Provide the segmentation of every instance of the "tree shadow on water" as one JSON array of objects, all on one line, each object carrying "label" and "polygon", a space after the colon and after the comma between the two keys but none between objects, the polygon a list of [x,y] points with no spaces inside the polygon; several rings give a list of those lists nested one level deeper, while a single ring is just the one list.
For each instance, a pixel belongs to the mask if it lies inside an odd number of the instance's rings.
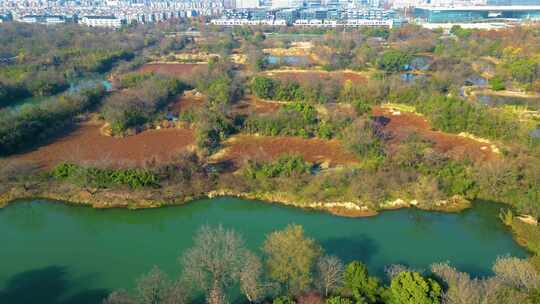
[{"label": "tree shadow on water", "polygon": [[364,235],[360,235],[360,236],[332,238],[322,241],[322,246],[329,255],[334,255],[339,257],[346,263],[357,260],[367,264],[369,263],[371,258],[379,251],[379,247],[374,239]]},{"label": "tree shadow on water", "polygon": [[100,303],[108,295],[108,291],[104,289],[84,290],[74,294],[70,293],[70,288],[73,284],[69,281],[67,267],[52,266],[48,267],[26,271],[15,275],[9,279],[5,285],[4,289],[0,290],[0,303],[4,304],[88,304],[93,304]]}]

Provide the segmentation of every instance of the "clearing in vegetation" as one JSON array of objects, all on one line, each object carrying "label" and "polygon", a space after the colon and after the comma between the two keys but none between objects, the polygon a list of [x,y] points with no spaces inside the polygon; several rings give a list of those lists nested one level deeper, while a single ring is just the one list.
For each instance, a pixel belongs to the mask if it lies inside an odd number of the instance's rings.
[{"label": "clearing in vegetation", "polygon": [[201,108],[206,99],[204,95],[200,93],[195,90],[191,90],[189,91],[185,91],[182,95],[177,97],[174,101],[169,104],[168,108],[168,112],[173,115],[177,116],[181,113],[185,113],[189,111],[197,108]]},{"label": "clearing in vegetation", "polygon": [[232,109],[235,113],[247,115],[252,114],[268,114],[273,113],[279,110],[282,105],[283,104],[279,102],[262,100],[252,95],[248,95],[243,98],[239,101],[233,105]]},{"label": "clearing in vegetation", "polygon": [[434,143],[434,148],[439,151],[447,154],[453,158],[458,159],[470,158],[477,161],[486,160],[491,160],[497,158],[497,153],[493,152],[490,144],[477,141],[473,139],[460,136],[455,134],[451,134],[433,130],[428,121],[420,115],[410,112],[394,111],[390,109],[375,107],[372,113],[383,123],[385,131],[390,131],[392,136],[390,140],[390,145],[398,144],[406,139],[411,135],[415,133],[425,139]]},{"label": "clearing in vegetation", "polygon": [[283,70],[274,70],[262,73],[263,76],[271,77],[277,79],[287,81],[294,81],[298,82],[302,84],[309,84],[314,81],[331,80],[339,80],[342,82],[349,80],[356,84],[362,83],[366,83],[367,77],[361,73],[353,71],[338,71],[330,72],[326,71],[310,70],[289,70],[285,69]]},{"label": "clearing in vegetation", "polygon": [[100,133],[100,125],[93,123],[83,123],[77,129],[66,136],[30,152],[24,154],[11,156],[15,159],[32,162],[49,169],[60,162],[69,162],[80,163],[87,162],[91,163],[96,162],[118,166],[144,165],[148,161],[155,160],[159,162],[166,162],[194,143],[194,136],[192,130],[186,129],[175,129],[147,130],[136,135],[120,138],[105,136]]},{"label": "clearing in vegetation", "polygon": [[144,73],[148,73],[150,72],[163,75],[177,77],[183,79],[192,75],[196,70],[200,68],[204,68],[207,64],[189,63],[150,63],[144,65],[138,69],[139,72]]},{"label": "clearing in vegetation", "polygon": [[212,157],[214,161],[229,161],[234,163],[236,167],[240,167],[244,161],[249,160],[265,161],[277,159],[280,156],[286,154],[301,154],[307,162],[326,164],[330,167],[341,165],[359,164],[359,160],[351,153],[347,152],[342,146],[340,142],[336,140],[309,139],[298,137],[280,137],[245,135],[239,135],[231,138],[224,143],[224,149]]}]

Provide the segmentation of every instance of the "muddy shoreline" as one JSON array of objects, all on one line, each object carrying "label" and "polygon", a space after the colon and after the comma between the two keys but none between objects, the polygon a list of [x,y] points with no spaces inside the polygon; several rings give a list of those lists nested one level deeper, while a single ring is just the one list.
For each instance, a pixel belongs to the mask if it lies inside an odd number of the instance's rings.
[{"label": "muddy shoreline", "polygon": [[20,185],[14,186],[0,194],[0,208],[5,207],[12,202],[25,199],[46,199],[64,202],[71,205],[88,206],[96,209],[123,208],[134,210],[182,205],[201,199],[221,197],[232,197],[262,201],[266,203],[279,204],[309,210],[318,210],[345,217],[360,217],[375,216],[382,211],[413,207],[426,210],[446,212],[458,212],[470,207],[471,203],[463,198],[455,197],[448,200],[439,202],[430,208],[426,208],[417,205],[415,200],[407,201],[400,199],[384,203],[382,208],[378,209],[370,208],[360,202],[341,201],[329,202],[302,201],[287,193],[243,192],[227,189],[213,190],[197,195],[182,195],[166,189],[156,189],[134,190],[126,189],[120,190],[84,188],[62,183],[49,183],[45,185]]}]

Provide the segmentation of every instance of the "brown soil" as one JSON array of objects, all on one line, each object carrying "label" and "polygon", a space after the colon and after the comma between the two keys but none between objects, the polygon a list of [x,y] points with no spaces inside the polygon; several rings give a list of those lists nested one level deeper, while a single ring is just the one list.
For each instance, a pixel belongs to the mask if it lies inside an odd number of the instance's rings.
[{"label": "brown soil", "polygon": [[233,105],[232,110],[237,113],[246,115],[255,114],[266,114],[273,113],[279,110],[281,104],[277,102],[267,101],[261,100],[254,96],[248,95],[238,102]]},{"label": "brown soil", "polygon": [[389,120],[384,129],[390,132],[392,137],[389,144],[396,144],[404,140],[413,133],[415,133],[427,140],[433,142],[434,148],[438,151],[446,154],[455,159],[463,159],[467,157],[478,161],[496,159],[498,154],[493,153],[489,144],[479,142],[475,140],[456,135],[433,130],[427,120],[421,116],[413,113],[402,112],[398,115],[393,114],[390,110],[376,107],[373,111],[373,115],[384,117]]},{"label": "brown soil", "polygon": [[201,94],[196,93],[192,90],[193,91],[186,91],[168,106],[168,111],[177,117],[180,113],[184,113],[188,111],[193,109],[200,108],[203,104],[205,100],[205,96]]},{"label": "brown soil", "polygon": [[308,84],[314,81],[327,80],[336,79],[342,81],[350,80],[354,83],[366,83],[366,77],[360,74],[354,72],[344,71],[328,72],[324,71],[306,70],[293,70],[289,71],[285,70],[281,70],[279,71],[269,71],[264,73],[265,76],[272,77],[282,80],[289,81],[295,81]]},{"label": "brown soil", "polygon": [[158,74],[160,74],[182,78],[188,77],[192,75],[197,69],[205,67],[207,65],[203,64],[179,63],[178,64],[174,63],[149,63],[151,64],[146,64],[137,70],[143,73],[148,72],[152,72]]},{"label": "brown soil", "polygon": [[307,139],[299,137],[275,137],[244,135],[238,135],[230,139],[225,143],[224,148],[214,159],[218,161],[229,161],[233,163],[238,167],[246,160],[264,160],[275,159],[284,154],[302,154],[307,161],[317,163],[326,163],[330,166],[342,165],[359,163],[358,159],[352,154],[345,151],[342,147],[340,142],[336,140]]},{"label": "brown soil", "polygon": [[26,161],[36,162],[41,166],[49,168],[63,161],[82,162],[92,163],[97,162],[118,166],[137,165],[143,165],[148,160],[167,161],[194,143],[194,136],[192,130],[186,129],[174,129],[148,130],[135,135],[122,138],[117,138],[106,136],[100,134],[100,125],[93,123],[83,123],[74,131],[68,135],[50,144],[46,145],[24,154],[16,155],[9,158]]}]

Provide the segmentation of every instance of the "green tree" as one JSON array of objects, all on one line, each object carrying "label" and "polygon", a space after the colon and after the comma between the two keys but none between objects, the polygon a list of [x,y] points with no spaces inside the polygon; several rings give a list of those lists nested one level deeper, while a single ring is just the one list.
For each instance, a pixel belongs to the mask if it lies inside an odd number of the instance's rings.
[{"label": "green tree", "polygon": [[281,231],[276,231],[267,236],[262,249],[266,256],[266,263],[269,277],[274,280],[285,285],[289,292],[295,294],[305,290],[313,281],[312,271],[316,262],[322,251],[320,246],[312,239],[305,236],[303,228],[299,225],[291,224]]},{"label": "green tree", "polygon": [[232,81],[227,77],[219,77],[210,83],[206,91],[208,98],[209,103],[213,106],[226,105],[231,103],[232,99],[231,87]]},{"label": "green tree", "polygon": [[402,51],[398,50],[388,50],[383,53],[381,57],[377,60],[377,64],[378,68],[387,72],[396,72],[404,70],[411,59],[410,55]]},{"label": "green tree", "polygon": [[379,281],[375,278],[369,276],[366,265],[358,261],[354,261],[347,265],[344,275],[344,285],[345,291],[353,296],[357,303],[376,303],[380,296]]},{"label": "green tree", "polygon": [[505,90],[506,87],[505,82],[503,77],[499,76],[495,76],[488,80],[492,90],[497,91]]},{"label": "green tree", "polygon": [[334,296],[336,297],[332,297],[326,300],[326,304],[353,304],[353,303],[350,299],[338,296]]},{"label": "green tree", "polygon": [[292,298],[289,296],[281,296],[283,297],[279,297],[273,300],[272,304],[294,304],[296,303],[293,298]]},{"label": "green tree", "polygon": [[259,76],[257,76],[252,79],[251,84],[251,89],[254,94],[258,97],[266,99],[271,99],[273,98],[275,94],[274,90],[276,85],[274,81],[271,78]]},{"label": "green tree", "polygon": [[390,292],[389,303],[392,304],[436,304],[440,303],[442,290],[439,284],[431,278],[424,278],[420,273],[416,272],[406,271],[407,272],[402,272],[392,279],[389,291]]}]

